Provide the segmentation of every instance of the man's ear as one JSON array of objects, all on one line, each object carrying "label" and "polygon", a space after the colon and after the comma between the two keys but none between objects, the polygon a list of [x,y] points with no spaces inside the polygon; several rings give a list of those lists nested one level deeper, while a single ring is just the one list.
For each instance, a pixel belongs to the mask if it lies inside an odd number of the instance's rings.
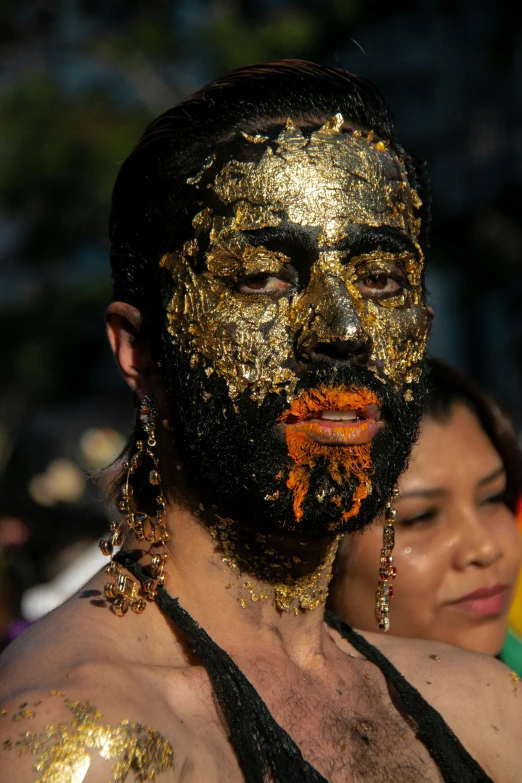
[{"label": "man's ear", "polygon": [[151,357],[149,340],[143,336],[143,318],[141,312],[130,304],[123,302],[112,302],[106,311],[106,325],[109,342],[121,371],[130,387],[141,400],[147,393],[157,397],[162,385],[157,363]]}]

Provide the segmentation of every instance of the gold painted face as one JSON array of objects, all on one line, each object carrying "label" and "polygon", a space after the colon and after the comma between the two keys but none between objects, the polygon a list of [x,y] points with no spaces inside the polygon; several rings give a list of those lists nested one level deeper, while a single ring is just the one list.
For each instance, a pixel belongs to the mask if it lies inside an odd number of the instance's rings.
[{"label": "gold painted face", "polygon": [[191,363],[201,363],[209,376],[213,371],[225,378],[231,398],[246,390],[260,403],[268,392],[286,392],[290,399],[296,385],[298,364],[309,359],[318,344],[363,346],[368,368],[408,398],[407,384],[417,381],[428,332],[428,319],[422,296],[422,252],[418,243],[420,199],[409,183],[403,161],[371,132],[343,131],[343,116],[337,115],[318,130],[307,136],[289,120],[274,143],[267,137],[244,135],[243,159],[219,164],[210,157],[200,173],[188,182],[199,191],[202,207],[193,220],[194,236],[185,243],[181,251],[165,255],[160,263],[173,273],[174,291],[168,310],[169,331],[175,344],[190,356]]}]

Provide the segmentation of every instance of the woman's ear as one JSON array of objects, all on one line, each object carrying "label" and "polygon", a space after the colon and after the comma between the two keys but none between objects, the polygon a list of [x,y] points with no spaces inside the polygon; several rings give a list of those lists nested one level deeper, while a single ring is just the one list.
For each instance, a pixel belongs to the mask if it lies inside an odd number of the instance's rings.
[{"label": "woman's ear", "polygon": [[141,312],[133,306],[124,302],[112,302],[107,310],[106,321],[108,339],[117,362],[124,377],[129,386],[141,400],[147,394],[153,394],[156,398],[161,378],[157,363],[151,358],[150,342],[143,334],[143,318]]}]

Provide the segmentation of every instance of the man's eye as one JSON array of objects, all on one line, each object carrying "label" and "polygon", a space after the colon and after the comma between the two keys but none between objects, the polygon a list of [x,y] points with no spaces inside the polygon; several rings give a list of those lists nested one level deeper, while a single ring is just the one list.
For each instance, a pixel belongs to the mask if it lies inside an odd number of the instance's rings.
[{"label": "man's eye", "polygon": [[257,275],[245,279],[239,284],[238,289],[241,293],[249,295],[262,294],[276,294],[281,295],[287,292],[292,287],[289,282],[277,277],[269,275]]},{"label": "man's eye", "polygon": [[401,293],[403,289],[403,285],[396,279],[386,273],[376,273],[368,274],[359,280],[357,287],[363,295],[379,297],[386,297],[395,296]]}]

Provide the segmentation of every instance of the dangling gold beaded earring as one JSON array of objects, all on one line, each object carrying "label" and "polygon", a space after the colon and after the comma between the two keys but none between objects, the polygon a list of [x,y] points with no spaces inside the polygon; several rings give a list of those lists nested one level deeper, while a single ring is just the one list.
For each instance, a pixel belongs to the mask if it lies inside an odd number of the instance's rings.
[{"label": "dangling gold beaded earring", "polygon": [[[162,494],[158,460],[154,452],[156,445],[155,429],[157,420],[157,409],[153,397],[147,396],[141,401],[139,416],[141,424],[147,436],[147,443],[139,439],[136,444],[138,451],[122,465],[126,471],[126,479],[121,489],[121,499],[118,504],[119,510],[125,515],[124,519],[111,524],[111,539],[102,540],[99,545],[103,554],[111,557],[111,561],[105,568],[105,572],[116,579],[114,583],[110,582],[105,585],[104,592],[106,597],[111,603],[111,610],[119,616],[125,615],[129,607],[136,613],[141,613],[146,607],[146,599],[153,601],[156,596],[157,587],[165,583],[164,565],[168,558],[166,547],[169,536],[166,526],[165,512],[166,500]],[[122,573],[120,565],[112,558],[114,548],[123,544],[123,524],[126,523],[140,541],[148,543],[153,547],[161,547],[162,551],[152,555],[151,564],[146,568],[150,576],[143,584]],[[154,517],[137,510],[131,477],[143,464],[147,456],[152,462],[153,466],[148,475],[150,485],[159,487],[156,503],[159,509]]]},{"label": "dangling gold beaded earring", "polygon": [[[392,500],[390,500],[387,505],[385,511],[385,521],[383,529],[383,544],[380,555],[379,582],[376,594],[376,605],[375,614],[379,629],[388,632],[390,628],[389,605],[389,599],[393,597],[394,588],[390,581],[396,578],[396,570],[393,553],[394,545],[394,524],[396,517],[396,511],[392,504]],[[392,499],[398,495],[398,490],[396,487],[392,492]]]}]

